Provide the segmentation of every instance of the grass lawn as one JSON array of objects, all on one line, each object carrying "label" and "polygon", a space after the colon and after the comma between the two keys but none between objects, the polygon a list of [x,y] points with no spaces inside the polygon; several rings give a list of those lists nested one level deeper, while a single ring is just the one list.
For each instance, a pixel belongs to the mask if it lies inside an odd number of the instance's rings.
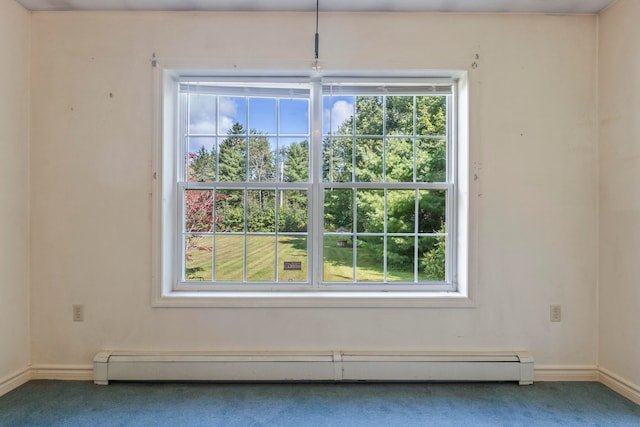
[{"label": "grass lawn", "polygon": [[[277,263],[276,265],[276,238],[272,236],[247,236],[247,281],[272,282],[276,280],[275,273],[277,265],[278,271],[278,281],[283,282],[293,282],[306,281],[307,269],[306,237],[294,236],[279,236],[277,244]],[[244,237],[236,235],[216,235],[215,243],[216,255],[216,280],[243,281],[243,265]],[[188,259],[186,263],[186,278],[190,281],[211,281],[213,277],[213,238],[209,236],[192,237],[191,248],[188,252]],[[284,261],[296,261],[301,263],[301,270],[284,270]]]},{"label": "grass lawn", "polygon": [[[307,267],[306,238],[295,236],[279,236],[276,249],[276,238],[272,236],[247,236],[247,282],[272,282],[276,280],[275,270],[277,265],[279,282],[297,282],[306,281]],[[216,235],[215,243],[216,255],[215,276],[218,281],[243,281],[243,253],[244,237],[236,235]],[[351,282],[353,278],[353,248],[337,246],[338,236],[326,236],[324,243],[323,277],[326,282]],[[186,280],[191,281],[211,281],[213,277],[213,236],[197,236],[190,237],[188,255],[186,266]],[[356,270],[357,280],[365,282],[383,281],[383,259],[381,251],[374,253],[359,249],[357,256],[357,266]],[[408,266],[407,271],[387,271],[388,282],[414,280],[412,267]],[[301,263],[301,270],[284,270],[284,261],[296,261]]]}]

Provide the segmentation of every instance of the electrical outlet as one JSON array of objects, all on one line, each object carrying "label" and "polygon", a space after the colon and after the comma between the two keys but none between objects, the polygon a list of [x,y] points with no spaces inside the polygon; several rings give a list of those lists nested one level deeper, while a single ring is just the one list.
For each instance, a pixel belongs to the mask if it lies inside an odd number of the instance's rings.
[{"label": "electrical outlet", "polygon": [[83,305],[73,305],[73,321],[76,322],[80,322],[84,321],[84,309]]},{"label": "electrical outlet", "polygon": [[553,322],[560,322],[561,320],[561,305],[559,304],[554,304],[550,305],[550,321]]}]

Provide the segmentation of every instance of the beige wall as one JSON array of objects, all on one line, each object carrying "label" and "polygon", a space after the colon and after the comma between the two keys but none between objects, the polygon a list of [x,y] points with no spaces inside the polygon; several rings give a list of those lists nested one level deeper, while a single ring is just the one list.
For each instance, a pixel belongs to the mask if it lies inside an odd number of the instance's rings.
[{"label": "beige wall", "polygon": [[[326,350],[463,349],[529,349],[539,365],[595,366],[597,362],[596,269],[597,262],[596,93],[596,16],[385,14],[330,14],[321,16],[320,56],[324,69],[397,69],[450,68],[470,70],[472,162],[478,173],[478,192],[471,195],[477,211],[477,308],[461,309],[186,309],[151,308],[151,230],[152,80],[151,56],[213,62],[218,68],[309,68],[313,53],[314,18],[311,14],[169,13],[34,13],[32,23],[32,208],[33,360],[35,364],[88,364],[100,349]],[[78,324],[71,321],[71,305],[84,303],[86,320]],[[549,323],[550,303],[563,305],[563,322]]]},{"label": "beige wall", "polygon": [[640,246],[640,83],[637,79],[640,74],[640,2],[633,0],[620,0],[603,13],[600,20],[599,69],[600,104],[599,111],[600,128],[599,137],[600,209],[599,213],[600,261],[599,275],[600,335],[599,357],[601,367],[635,385],[635,390],[640,390],[640,335],[637,330],[640,323],[640,265],[638,258]]},{"label": "beige wall", "polygon": [[1,1],[0,6],[0,389],[4,381],[28,368],[30,358],[29,335],[29,186],[29,166],[28,121],[30,26],[29,13],[13,1]]}]

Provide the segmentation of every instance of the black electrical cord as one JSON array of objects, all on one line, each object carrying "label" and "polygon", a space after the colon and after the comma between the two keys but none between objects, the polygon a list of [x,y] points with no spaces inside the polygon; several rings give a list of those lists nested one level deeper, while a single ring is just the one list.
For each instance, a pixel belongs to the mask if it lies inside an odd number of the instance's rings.
[{"label": "black electrical cord", "polygon": [[319,35],[318,31],[319,13],[319,0],[317,0],[316,9],[316,22],[315,43],[315,59],[318,60],[319,56]]}]

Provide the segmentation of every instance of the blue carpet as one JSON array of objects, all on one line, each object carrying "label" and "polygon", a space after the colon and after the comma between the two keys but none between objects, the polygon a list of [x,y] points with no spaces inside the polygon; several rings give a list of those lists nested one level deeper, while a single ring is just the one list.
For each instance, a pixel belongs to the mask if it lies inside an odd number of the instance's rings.
[{"label": "blue carpet", "polygon": [[520,386],[510,383],[329,383],[295,384],[112,383],[108,386],[96,386],[89,382],[32,381],[0,398],[0,426],[321,426],[629,426],[640,427],[640,407],[598,383],[575,383],[563,382],[537,383],[532,386]]}]

